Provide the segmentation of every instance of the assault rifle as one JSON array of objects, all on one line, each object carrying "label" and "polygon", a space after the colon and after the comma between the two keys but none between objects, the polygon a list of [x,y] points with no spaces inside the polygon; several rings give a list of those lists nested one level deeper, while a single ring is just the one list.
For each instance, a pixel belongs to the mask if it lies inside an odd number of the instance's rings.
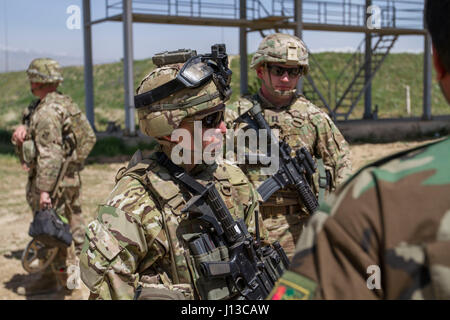
[{"label": "assault rifle", "polygon": [[[294,186],[298,193],[303,203],[311,215],[317,210],[319,205],[318,201],[309,184],[315,171],[317,166],[309,152],[303,147],[296,151],[296,156],[291,158],[291,149],[288,144],[283,141],[278,141],[279,151],[279,168],[277,172],[268,179],[263,182],[257,190],[260,194],[264,202],[275,192],[288,186]],[[246,122],[249,126],[255,129],[265,129],[268,136],[268,143],[269,145],[277,141],[263,115],[259,103],[257,103],[249,111],[239,117],[238,121]]]},{"label": "assault rifle", "polygon": [[184,170],[172,163],[164,153],[157,153],[158,163],[168,169],[172,176],[196,195],[191,198],[181,212],[188,212],[191,218],[198,219],[200,223],[208,225],[210,230],[206,235],[208,239],[197,243],[191,241],[190,248],[197,256],[224,244],[228,249],[229,261],[200,262],[199,271],[205,279],[228,278],[239,293],[238,299],[258,300],[266,298],[271,291],[275,283],[290,263],[283,249],[277,241],[271,246],[261,246],[259,239],[258,212],[255,212],[257,241],[253,239],[242,219],[235,221],[212,182],[204,186],[188,175]]}]

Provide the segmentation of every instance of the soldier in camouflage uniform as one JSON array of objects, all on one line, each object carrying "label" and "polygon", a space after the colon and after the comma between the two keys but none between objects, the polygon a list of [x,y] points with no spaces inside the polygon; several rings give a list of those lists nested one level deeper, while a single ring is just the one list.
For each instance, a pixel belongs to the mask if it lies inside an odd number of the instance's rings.
[{"label": "soldier in camouflage uniform", "polygon": [[[46,207],[53,207],[58,215],[70,225],[75,247],[71,247],[67,250],[59,249],[59,253],[51,265],[51,269],[46,270],[44,276],[45,280],[25,288],[26,294],[39,293],[58,284],[54,281],[56,273],[60,288],[65,283],[67,259],[75,260],[75,249],[79,253],[84,240],[84,228],[80,200],[80,190],[81,184],[79,172],[83,166],[83,162],[95,143],[96,137],[86,118],[71,98],[58,92],[57,88],[63,80],[59,64],[54,60],[46,58],[40,58],[32,61],[27,71],[30,82],[32,93],[40,99],[35,101],[24,111],[22,125],[17,128],[12,139],[24,169],[28,171],[28,181],[26,189],[26,199],[33,213]],[[55,199],[51,198],[64,161],[69,161],[66,172],[59,185]]]},{"label": "soldier in camouflage uniform", "polygon": [[[344,138],[330,118],[321,110],[301,95],[295,93],[297,84],[301,76],[307,74],[309,68],[308,61],[308,55],[305,45],[299,38],[286,34],[277,33],[270,35],[263,39],[251,62],[251,68],[255,69],[258,77],[262,82],[261,90],[255,95],[242,98],[234,105],[227,106],[226,116],[227,128],[235,130],[235,136],[239,134],[238,130],[245,128],[246,124],[233,122],[240,115],[252,108],[255,103],[259,102],[263,110],[264,116],[271,129],[279,129],[279,139],[285,141],[292,149],[292,156],[300,147],[304,146],[314,158],[323,160],[325,175],[321,179],[328,181],[327,190],[333,190],[351,171],[351,163],[349,157],[349,147]],[[281,190],[272,195],[270,199],[261,206],[261,213],[272,238],[279,240],[288,256],[292,257],[294,249],[308,214],[297,193],[294,189],[290,188],[286,190]],[[256,187],[269,177],[261,174],[261,165],[246,164],[240,166]],[[319,192],[319,175],[315,174],[315,192]]]},{"label": "soldier in camouflage uniform", "polygon": [[[116,177],[116,185],[104,203],[99,207],[98,218],[88,225],[85,242],[80,258],[81,278],[91,292],[90,299],[134,299],[138,287],[143,289],[138,299],[226,299],[230,295],[224,282],[202,281],[197,270],[199,256],[193,255],[186,244],[199,231],[199,225],[189,219],[182,209],[193,195],[170,175],[169,171],[157,161],[156,151],[142,161],[136,154],[128,166],[119,170]],[[182,90],[137,110],[141,131],[159,142],[157,149],[170,157],[173,149],[180,141],[170,136],[175,129],[185,129],[192,137],[195,119],[201,121],[205,130],[204,119],[217,119],[210,127],[221,137],[226,129],[223,120],[224,105],[214,82],[210,81],[198,88]],[[257,193],[241,170],[236,166],[225,163],[215,163],[211,165],[183,163],[179,165],[202,185],[212,181],[233,216],[245,219],[251,233],[255,230],[254,210],[258,210]],[[166,65],[156,69],[143,79],[137,93],[142,94],[167,83],[176,77],[183,63]],[[203,143],[202,150],[215,141],[214,138]],[[193,154],[188,144],[182,153]]]},{"label": "soldier in camouflage uniform", "polygon": [[[270,297],[276,299],[450,299],[450,138],[402,152],[380,160],[362,169],[342,186],[320,209],[311,219],[300,239],[290,268],[278,282]],[[448,19],[450,8],[450,0],[426,1],[426,20],[434,45],[433,56],[438,80],[450,104],[450,23]]]}]

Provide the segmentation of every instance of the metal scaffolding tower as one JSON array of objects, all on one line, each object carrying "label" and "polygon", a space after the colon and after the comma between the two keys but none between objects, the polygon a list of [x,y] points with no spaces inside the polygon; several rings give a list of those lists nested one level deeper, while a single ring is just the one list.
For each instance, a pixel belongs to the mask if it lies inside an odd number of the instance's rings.
[{"label": "metal scaffolding tower", "polygon": [[[400,35],[424,35],[425,41],[423,119],[431,119],[431,41],[423,25],[423,12],[424,0],[229,0],[214,1],[208,0],[105,0],[106,17],[93,21],[90,16],[90,0],[83,0],[86,105],[87,118],[94,125],[94,108],[91,25],[109,21],[123,22],[124,52],[124,70],[125,88],[124,105],[126,117],[126,132],[131,135],[135,134],[133,95],[133,76],[132,23],[150,23],[231,27],[239,28],[239,43],[241,75],[240,82],[241,95],[248,93],[247,55],[247,33],[258,32],[262,33],[266,30],[293,30],[296,35],[301,37],[304,30],[348,32],[365,34],[365,39],[335,84],[334,97],[332,97],[330,80],[312,56],[310,62],[319,72],[316,79],[309,77],[297,88],[310,98],[327,109],[333,118],[348,118],[364,93],[364,118],[371,118],[371,84],[373,78]],[[377,6],[380,28],[373,28],[367,24],[371,17],[370,6]],[[364,46],[364,55],[360,54]]]}]

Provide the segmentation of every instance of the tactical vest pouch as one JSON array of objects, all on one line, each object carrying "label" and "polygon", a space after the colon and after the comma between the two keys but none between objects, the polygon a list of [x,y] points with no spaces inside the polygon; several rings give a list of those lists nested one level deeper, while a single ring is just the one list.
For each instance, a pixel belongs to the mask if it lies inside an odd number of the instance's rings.
[{"label": "tactical vest pouch", "polygon": [[212,262],[229,261],[228,250],[225,246],[220,246],[213,248],[214,244],[208,234],[204,233],[197,233],[191,234],[182,235],[187,244],[189,249],[191,263],[194,267],[195,286],[202,300],[218,300],[226,298],[230,296],[230,292],[226,278],[207,278],[202,274],[200,266],[202,262]]},{"label": "tactical vest pouch", "polygon": [[186,300],[185,295],[181,292],[173,290],[170,290],[166,288],[148,287],[139,287],[136,291],[135,300]]},{"label": "tactical vest pouch", "polygon": [[27,140],[23,142],[22,147],[22,153],[23,159],[28,166],[34,162],[36,157],[36,149],[33,140]]},{"label": "tactical vest pouch", "polygon": [[70,246],[72,241],[72,236],[69,224],[63,222],[56,213],[53,209],[47,209],[43,210],[40,210],[35,213],[34,218],[30,226],[29,231],[29,235],[43,243],[49,247],[53,247],[66,248]]}]

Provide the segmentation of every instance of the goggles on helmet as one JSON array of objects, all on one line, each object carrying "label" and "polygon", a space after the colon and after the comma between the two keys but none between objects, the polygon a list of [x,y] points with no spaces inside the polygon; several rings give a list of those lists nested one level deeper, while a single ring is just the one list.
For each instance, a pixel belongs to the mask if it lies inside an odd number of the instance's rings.
[{"label": "goggles on helmet", "polygon": [[187,120],[188,122],[201,121],[202,123],[202,127],[207,129],[216,128],[219,126],[222,121],[224,121],[224,116],[225,104],[222,103],[212,108],[196,114]]},{"label": "goggles on helmet", "polygon": [[231,93],[230,85],[232,72],[228,68],[228,57],[226,53],[225,44],[216,44],[211,47],[211,54],[207,54],[199,55],[189,58],[178,73],[176,78],[152,90],[135,96],[135,108],[142,108],[161,100],[177,92],[186,88],[196,88],[201,86],[212,80],[213,80],[218,90],[222,100],[225,101],[230,97]]}]

